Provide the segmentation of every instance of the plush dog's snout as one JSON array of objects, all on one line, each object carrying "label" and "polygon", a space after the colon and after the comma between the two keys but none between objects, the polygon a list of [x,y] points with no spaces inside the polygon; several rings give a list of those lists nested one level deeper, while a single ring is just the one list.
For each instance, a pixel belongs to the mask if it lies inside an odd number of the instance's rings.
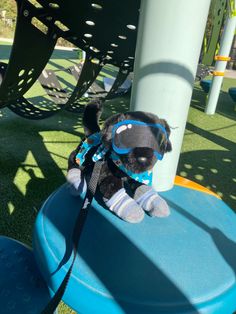
[{"label": "plush dog's snout", "polygon": [[140,156],[142,157],[137,157],[137,159],[138,163],[143,164],[145,164],[147,161],[147,157],[144,157]]},{"label": "plush dog's snout", "polygon": [[136,160],[139,165],[144,166],[148,164],[152,158],[153,156],[153,151],[152,149],[143,147],[144,148],[135,148],[133,152]]}]

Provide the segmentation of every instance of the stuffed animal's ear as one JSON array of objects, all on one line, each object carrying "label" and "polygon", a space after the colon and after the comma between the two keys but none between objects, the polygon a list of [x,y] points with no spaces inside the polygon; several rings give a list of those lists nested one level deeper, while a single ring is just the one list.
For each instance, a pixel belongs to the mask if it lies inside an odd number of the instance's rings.
[{"label": "stuffed animal's ear", "polygon": [[168,139],[165,139],[164,148],[165,146],[164,150],[164,154],[166,152],[170,152],[172,149],[172,145],[169,139],[170,134],[171,132],[170,127],[166,120],[162,119],[160,120],[162,125],[164,126],[168,136]]},{"label": "stuffed animal's ear", "polygon": [[102,142],[106,148],[110,148],[111,144],[112,136],[112,129],[114,125],[120,121],[126,120],[125,119],[125,115],[120,113],[112,116],[106,120],[103,127],[101,131],[101,138]]}]

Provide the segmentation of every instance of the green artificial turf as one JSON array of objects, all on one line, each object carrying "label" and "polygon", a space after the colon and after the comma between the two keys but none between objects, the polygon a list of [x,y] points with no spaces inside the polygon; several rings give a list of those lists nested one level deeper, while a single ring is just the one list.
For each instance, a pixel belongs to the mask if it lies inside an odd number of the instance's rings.
[{"label": "green artificial turf", "polygon": [[216,114],[211,116],[204,114],[204,110],[206,99],[206,95],[198,84],[195,85],[184,138],[178,169],[179,174],[204,186],[210,189],[219,195],[231,208],[236,209],[236,119],[236,108],[234,103],[227,92],[229,87],[236,86],[236,80],[225,78],[220,95]]},{"label": "green artificial turf", "polygon": [[[65,182],[68,155],[76,146],[83,135],[81,115],[62,111],[50,118],[39,121],[31,121],[19,117],[6,108],[0,110],[0,189],[1,193],[0,204],[0,234],[12,237],[31,245],[33,227],[36,215],[45,199],[59,186]],[[236,80],[225,79],[219,101],[217,113],[212,116],[207,116],[203,110],[206,99],[206,95],[201,89],[198,83],[195,85],[178,168],[178,174],[194,181],[210,189],[220,195],[227,204],[236,210],[236,114],[235,105],[227,93],[228,87],[236,86]],[[55,51],[47,67],[56,69],[63,87],[70,90],[75,83],[74,79],[63,71],[64,68],[77,63],[77,55],[75,51]],[[104,119],[114,113],[128,110],[129,104],[129,95],[106,102],[104,113],[102,117]],[[36,104],[43,99],[50,102],[38,82],[26,95]],[[11,45],[2,43],[0,47],[0,60],[8,60]],[[71,311],[64,305],[60,305],[59,314],[66,314]],[[110,67],[102,75],[108,75],[114,70]]]}]

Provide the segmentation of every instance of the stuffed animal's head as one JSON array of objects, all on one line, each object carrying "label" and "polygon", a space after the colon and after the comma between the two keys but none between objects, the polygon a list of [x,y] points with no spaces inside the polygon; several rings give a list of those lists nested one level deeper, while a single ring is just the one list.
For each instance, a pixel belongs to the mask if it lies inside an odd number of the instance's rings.
[{"label": "stuffed animal's head", "polygon": [[170,132],[170,128],[166,120],[160,119],[155,115],[150,113],[138,111],[136,112],[129,112],[115,115],[106,120],[103,128],[101,131],[103,145],[110,150],[113,150],[119,157],[125,168],[135,173],[140,173],[152,169],[157,161],[162,159],[164,154],[172,149],[169,138]]}]

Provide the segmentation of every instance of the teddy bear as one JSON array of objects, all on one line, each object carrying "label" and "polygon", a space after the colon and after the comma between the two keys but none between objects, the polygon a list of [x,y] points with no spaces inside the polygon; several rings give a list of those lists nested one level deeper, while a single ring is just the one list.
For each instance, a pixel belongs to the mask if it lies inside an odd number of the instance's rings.
[{"label": "teddy bear", "polygon": [[74,195],[79,195],[85,192],[87,188],[86,180],[89,176],[95,162],[100,159],[105,159],[99,176],[97,189],[101,195],[104,202],[108,209],[120,218],[129,223],[138,223],[143,220],[145,212],[150,216],[163,217],[167,217],[170,213],[169,207],[167,203],[152,187],[152,170],[157,161],[161,160],[166,152],[170,152],[172,148],[170,140],[170,128],[166,120],[160,118],[152,113],[140,111],[121,113],[113,115],[106,120],[102,128],[99,127],[99,121],[102,111],[102,101],[97,101],[88,104],[85,108],[83,116],[83,122],[85,137],[77,148],[70,154],[68,162],[67,180],[71,187]]}]

